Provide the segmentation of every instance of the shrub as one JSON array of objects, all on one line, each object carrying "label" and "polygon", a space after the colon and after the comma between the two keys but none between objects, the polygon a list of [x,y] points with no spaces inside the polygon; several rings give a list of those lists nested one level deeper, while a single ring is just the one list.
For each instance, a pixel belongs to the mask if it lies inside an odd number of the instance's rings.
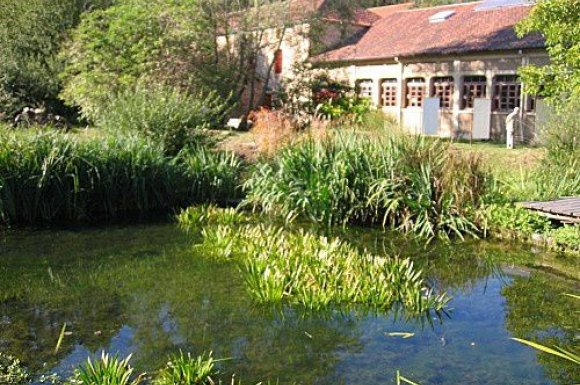
[{"label": "shrub", "polygon": [[302,231],[292,232],[276,226],[258,225],[247,225],[235,228],[225,225],[205,227],[202,233],[204,238],[203,247],[216,257],[222,259],[232,258],[238,262],[249,293],[259,303],[276,303],[287,302],[300,304],[309,309],[321,309],[335,306],[348,307],[356,305],[376,311],[387,311],[400,305],[407,314],[423,314],[432,310],[438,311],[443,309],[449,299],[444,295],[437,295],[422,278],[422,274],[409,259],[384,257],[362,252],[336,238],[331,239]]},{"label": "shrub", "polygon": [[477,207],[484,190],[486,176],[481,170],[480,160],[476,157],[464,158],[457,154],[452,154],[442,142],[421,138],[394,136],[387,139],[371,138],[354,134],[339,134],[318,141],[311,139],[285,149],[271,162],[259,163],[245,185],[248,194],[246,203],[262,211],[277,214],[291,220],[299,216],[327,225],[352,223],[375,224],[417,234],[428,239],[438,236],[446,239],[450,233],[461,237],[466,234],[476,235],[478,228],[473,211]]},{"label": "shrub", "polygon": [[208,355],[202,355],[194,358],[190,353],[185,354],[181,351],[180,354],[171,357],[169,362],[160,370],[158,375],[154,381],[154,385],[214,385],[216,382],[211,378],[218,374],[215,367],[216,360],[213,359],[211,351]]},{"label": "shrub", "polygon": [[74,383],[81,385],[139,385],[142,381],[142,375],[138,376],[134,379],[133,369],[129,364],[130,356],[120,361],[117,356],[110,356],[102,351],[101,359],[93,361],[88,357],[86,364],[76,369],[74,376]]},{"label": "shrub", "polygon": [[369,112],[370,112],[371,104],[370,100],[366,98],[361,98],[352,93],[347,93],[335,98],[329,98],[328,100],[321,103],[316,107],[317,112],[326,118],[331,120],[344,118],[347,121],[357,123],[361,123],[364,115]]},{"label": "shrub", "polygon": [[130,215],[166,212],[195,203],[214,202],[223,203],[240,195],[239,182],[242,164],[233,153],[216,153],[201,147],[184,151],[174,158],[169,158],[150,140],[121,136],[105,138],[81,139],[73,136],[54,133],[21,134],[17,133],[0,133],[0,220],[10,224],[35,224],[93,219],[112,219]]},{"label": "shrub", "polygon": [[108,106],[107,112],[99,116],[97,120],[98,126],[111,130],[126,132],[139,132],[159,143],[161,143],[166,153],[174,155],[186,146],[198,143],[201,138],[200,129],[215,128],[221,124],[227,111],[228,100],[223,100],[216,93],[190,95],[171,88],[157,87],[150,89],[138,87],[134,90],[122,92],[119,96],[113,99]]}]

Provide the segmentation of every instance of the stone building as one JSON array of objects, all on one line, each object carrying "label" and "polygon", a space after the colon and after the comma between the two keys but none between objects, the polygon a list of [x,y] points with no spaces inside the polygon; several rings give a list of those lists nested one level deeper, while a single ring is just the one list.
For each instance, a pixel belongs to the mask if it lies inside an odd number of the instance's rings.
[{"label": "stone building", "polygon": [[530,35],[520,39],[515,35],[514,26],[530,12],[532,4],[521,0],[484,0],[486,1],[425,8],[413,8],[411,3],[368,9],[379,16],[362,36],[355,41],[311,58],[317,65],[332,69],[333,76],[350,82],[362,96],[369,97],[375,105],[396,117],[401,124],[412,132],[449,137],[503,140],[505,136],[505,117],[517,107],[521,109],[516,126],[516,138],[522,141],[534,141],[536,134],[536,120],[541,121],[545,108],[543,102],[522,93],[523,84],[517,75],[518,68],[528,64],[543,65],[549,60],[540,35]]},{"label": "stone building", "polygon": [[[332,0],[289,0],[278,4],[277,13],[290,22],[282,28],[276,27],[270,29],[257,66],[259,75],[257,81],[268,86],[263,88],[275,94],[292,75],[294,63],[310,60],[315,66],[326,69],[335,79],[350,83],[362,96],[370,98],[375,106],[392,115],[411,132],[455,138],[505,140],[505,118],[517,107],[521,108],[515,130],[516,141],[532,142],[536,139],[537,125],[545,120],[545,107],[542,101],[522,93],[524,86],[518,76],[518,69],[527,64],[543,65],[549,61],[543,37],[537,34],[517,38],[514,26],[528,15],[533,6],[530,0],[488,0],[418,9],[409,3],[365,9],[354,9],[345,14],[332,5]],[[313,22],[317,25],[325,28],[314,29]]]}]

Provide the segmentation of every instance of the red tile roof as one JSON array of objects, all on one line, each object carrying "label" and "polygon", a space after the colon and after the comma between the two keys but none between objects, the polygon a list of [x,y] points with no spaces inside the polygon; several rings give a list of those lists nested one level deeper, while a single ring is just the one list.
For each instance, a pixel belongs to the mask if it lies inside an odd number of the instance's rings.
[{"label": "red tile roof", "polygon": [[[377,13],[385,15],[370,27],[369,31],[356,42],[338,49],[327,52],[313,58],[313,62],[345,62],[363,60],[403,58],[424,55],[441,55],[500,50],[508,50],[544,47],[544,40],[539,34],[533,34],[520,39],[515,34],[514,25],[529,14],[531,6],[523,5],[481,10],[474,10],[481,2],[417,9],[399,9],[394,12],[387,12],[385,6]],[[430,23],[429,17],[439,12],[451,10],[456,12],[444,22]]]},{"label": "red tile roof", "polygon": [[322,18],[327,21],[336,22],[346,21],[352,24],[361,26],[365,27],[369,27],[382,18],[378,14],[362,8],[353,10],[351,15],[348,16],[348,20],[345,20],[345,16],[341,15],[337,10],[326,11],[322,10]]},{"label": "red tile roof", "polygon": [[383,18],[395,12],[397,12],[403,10],[408,9],[414,6],[414,2],[406,2],[408,3],[403,3],[394,5],[390,5],[377,7],[368,8],[368,12],[369,11],[376,14],[381,18]]}]

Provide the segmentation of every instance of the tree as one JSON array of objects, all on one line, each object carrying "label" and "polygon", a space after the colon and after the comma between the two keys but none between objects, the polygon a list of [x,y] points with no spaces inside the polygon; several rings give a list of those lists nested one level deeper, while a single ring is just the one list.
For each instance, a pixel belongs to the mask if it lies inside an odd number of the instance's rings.
[{"label": "tree", "polygon": [[109,102],[116,96],[141,84],[161,85],[175,87],[186,93],[217,92],[224,97],[232,95],[234,100],[242,100],[242,94],[249,95],[249,106],[262,102],[264,92],[258,93],[256,84],[259,79],[263,90],[268,86],[273,62],[267,53],[279,47],[287,36],[288,29],[297,24],[296,13],[289,2],[277,0],[265,5],[258,3],[248,8],[246,3],[227,0],[125,0],[113,6],[87,14],[72,35],[72,39],[63,52],[62,58],[66,59],[66,66],[62,76],[64,87],[61,97],[70,105],[80,107],[85,117],[94,120],[106,109]]},{"label": "tree", "polygon": [[62,75],[64,86],[61,96],[69,106],[81,107],[84,118],[94,119],[102,113],[109,101],[117,95],[142,83],[168,84],[179,88],[192,89],[197,87],[204,77],[199,76],[199,72],[211,66],[210,59],[213,47],[213,43],[205,25],[199,15],[198,0],[126,0],[108,8],[95,11],[86,15],[72,34],[72,38],[60,56],[67,62]]},{"label": "tree", "polygon": [[549,65],[541,67],[530,65],[523,68],[521,74],[526,88],[526,92],[530,94],[536,94],[547,97],[554,105],[561,106],[571,99],[580,97],[580,0],[539,0],[532,10],[529,16],[516,26],[516,31],[520,37],[530,33],[540,33],[544,36],[550,61]]},{"label": "tree", "polygon": [[45,105],[50,108],[59,110],[63,107],[58,98],[60,83],[57,76],[63,66],[57,54],[70,29],[78,23],[81,13],[108,5],[110,0],[3,0],[0,9],[0,78],[0,112],[11,114],[26,105]]}]

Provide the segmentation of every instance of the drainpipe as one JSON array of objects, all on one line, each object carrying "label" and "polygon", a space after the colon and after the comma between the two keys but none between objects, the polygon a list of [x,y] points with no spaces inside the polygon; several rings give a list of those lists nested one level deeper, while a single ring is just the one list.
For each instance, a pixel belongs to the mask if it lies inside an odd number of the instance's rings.
[{"label": "drainpipe", "polygon": [[451,137],[455,137],[459,132],[459,118],[461,99],[461,91],[463,87],[462,81],[461,70],[461,60],[453,60],[453,79],[454,83],[453,94],[452,117],[452,125],[450,135]]},{"label": "drainpipe", "polygon": [[[526,106],[528,96],[524,92],[524,84],[525,83],[521,82],[521,89],[520,106],[519,127],[520,133],[522,137],[522,142],[524,139],[524,128],[525,104]],[[529,64],[529,58],[525,55],[523,55],[523,51],[519,49],[518,53],[521,57],[521,66],[523,67]]]},{"label": "drainpipe", "polygon": [[398,112],[397,117],[399,125],[402,129],[403,121],[403,111],[404,99],[403,101],[404,93],[404,64],[400,61],[398,57],[394,57],[395,62],[399,64],[399,74],[398,78],[397,97],[397,102]]}]

